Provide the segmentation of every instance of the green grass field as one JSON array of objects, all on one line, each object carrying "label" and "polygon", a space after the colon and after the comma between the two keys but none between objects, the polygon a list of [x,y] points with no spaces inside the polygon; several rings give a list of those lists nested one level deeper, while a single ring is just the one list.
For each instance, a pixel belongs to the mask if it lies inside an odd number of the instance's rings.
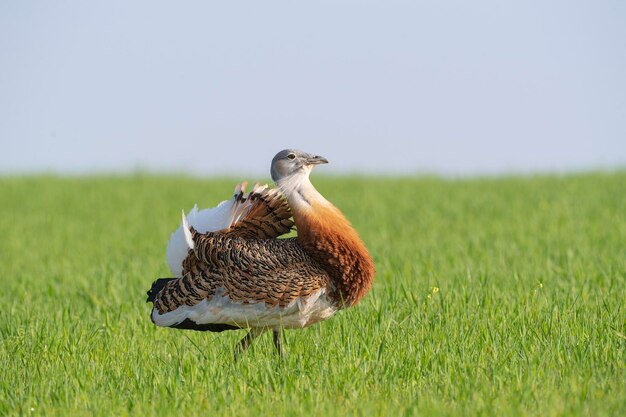
[{"label": "green grass field", "polygon": [[267,334],[237,363],[232,359],[233,347],[245,332],[201,333],[153,327],[144,295],[155,277],[169,276],[164,250],[170,234],[180,223],[180,208],[211,206],[229,197],[237,180],[207,180],[143,175],[105,178],[0,178],[0,415],[166,415],[309,416],[313,415],[448,416],[473,415],[626,416],[626,172],[609,173],[457,180],[372,178],[335,178],[312,175],[317,188],[347,214],[369,247],[379,271],[373,290],[361,304],[311,328],[285,332],[286,359],[277,358]]}]

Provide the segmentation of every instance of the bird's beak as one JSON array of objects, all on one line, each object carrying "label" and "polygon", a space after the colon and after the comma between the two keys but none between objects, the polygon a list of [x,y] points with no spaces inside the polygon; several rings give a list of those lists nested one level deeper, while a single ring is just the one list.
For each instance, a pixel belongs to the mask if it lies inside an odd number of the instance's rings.
[{"label": "bird's beak", "polygon": [[308,157],[306,160],[307,165],[313,165],[324,164],[328,163],[328,160],[325,158],[321,156],[319,156],[315,155],[317,156]]}]

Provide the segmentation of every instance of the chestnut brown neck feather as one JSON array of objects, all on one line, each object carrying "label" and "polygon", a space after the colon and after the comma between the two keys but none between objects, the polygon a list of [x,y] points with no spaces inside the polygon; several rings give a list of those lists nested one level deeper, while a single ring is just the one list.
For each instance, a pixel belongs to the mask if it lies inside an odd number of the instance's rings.
[{"label": "chestnut brown neck feather", "polygon": [[298,232],[298,241],[309,254],[315,260],[328,272],[332,279],[335,287],[331,293],[338,305],[350,306],[356,304],[370,290],[375,274],[375,269],[373,261],[360,237],[342,213],[317,192],[307,179],[299,186],[293,187],[287,195],[292,211]]}]

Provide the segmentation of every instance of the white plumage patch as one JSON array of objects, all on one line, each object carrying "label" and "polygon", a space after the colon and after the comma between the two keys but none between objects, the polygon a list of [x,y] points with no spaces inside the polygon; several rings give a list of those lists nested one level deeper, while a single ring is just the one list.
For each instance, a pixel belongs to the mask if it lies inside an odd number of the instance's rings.
[{"label": "white plumage patch", "polygon": [[175,310],[160,315],[157,309],[153,309],[152,316],[153,321],[156,325],[166,327],[175,325],[189,319],[198,324],[217,323],[228,324],[246,328],[250,327],[285,328],[302,328],[330,317],[338,310],[326,293],[326,289],[322,288],[306,298],[299,298],[285,307],[270,307],[262,302],[245,304],[241,302],[235,301],[224,295],[223,289],[218,291],[210,300],[204,300],[193,306],[183,305]]},{"label": "white plumage patch", "polygon": [[189,249],[193,250],[195,246],[195,244],[193,240],[191,231],[185,215],[184,210],[182,212],[182,224],[185,240],[189,248]]}]

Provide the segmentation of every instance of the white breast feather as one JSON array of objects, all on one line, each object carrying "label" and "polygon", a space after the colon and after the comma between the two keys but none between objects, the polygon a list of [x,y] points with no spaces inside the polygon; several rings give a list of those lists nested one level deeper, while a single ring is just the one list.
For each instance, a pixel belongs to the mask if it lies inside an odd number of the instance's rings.
[{"label": "white breast feather", "polygon": [[285,307],[269,307],[263,302],[245,304],[240,302],[233,301],[228,297],[223,295],[223,290],[219,290],[210,300],[204,300],[193,306],[183,305],[175,310],[160,315],[157,309],[153,309],[152,318],[156,325],[165,327],[175,325],[189,318],[198,324],[217,323],[229,324],[245,328],[252,327],[281,328],[302,328],[325,319],[333,315],[337,310],[326,293],[326,289],[322,288],[306,298],[299,298]]}]

